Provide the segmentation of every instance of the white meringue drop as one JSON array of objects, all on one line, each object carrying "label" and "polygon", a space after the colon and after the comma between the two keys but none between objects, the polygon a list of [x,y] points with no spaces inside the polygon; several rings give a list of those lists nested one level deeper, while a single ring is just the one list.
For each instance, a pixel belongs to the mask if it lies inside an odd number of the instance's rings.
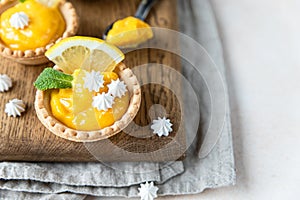
[{"label": "white meringue drop", "polygon": [[108,85],[107,85],[109,89],[108,92],[110,94],[114,97],[118,97],[121,98],[124,94],[125,96],[126,90],[127,92],[126,86],[124,82],[125,81],[120,81],[120,79],[116,79],[118,80],[112,80],[110,84]]},{"label": "white meringue drop", "polygon": [[13,28],[20,29],[24,29],[27,25],[28,27],[29,21],[29,17],[25,14],[27,13],[22,12],[18,12],[16,13],[15,13],[11,16],[9,20],[10,24]]},{"label": "white meringue drop", "polygon": [[9,114],[7,115],[9,116],[18,117],[16,116],[21,116],[21,113],[25,111],[25,105],[22,100],[20,100],[15,98],[15,99],[9,101],[5,106],[5,113]]},{"label": "white meringue drop", "polygon": [[86,88],[91,92],[93,91],[98,92],[100,88],[104,86],[104,81],[103,76],[100,72],[92,70],[91,72],[84,72],[86,73],[84,78],[84,88]]},{"label": "white meringue drop", "polygon": [[111,109],[114,102],[114,97],[107,93],[102,92],[104,93],[100,94],[97,94],[97,96],[94,96],[93,99],[92,105],[93,107],[98,109],[99,110],[107,111],[110,107]]},{"label": "white meringue drop", "polygon": [[5,74],[1,75],[3,74],[0,74],[0,92],[4,92],[9,90],[10,87],[12,87],[12,80]]},{"label": "white meringue drop", "polygon": [[166,119],[166,117],[160,118],[159,116],[157,120],[153,120],[153,124],[151,126],[152,131],[153,129],[153,133],[156,133],[159,137],[164,136],[168,136],[169,134],[173,129],[170,127],[173,125],[170,121],[170,119]]},{"label": "white meringue drop", "polygon": [[154,186],[154,183],[152,182],[150,182],[150,185],[147,181],[145,184],[140,184],[140,186],[142,187],[138,188],[139,192],[138,194],[141,198],[141,200],[152,200],[157,197],[157,192],[159,189],[158,187]]}]

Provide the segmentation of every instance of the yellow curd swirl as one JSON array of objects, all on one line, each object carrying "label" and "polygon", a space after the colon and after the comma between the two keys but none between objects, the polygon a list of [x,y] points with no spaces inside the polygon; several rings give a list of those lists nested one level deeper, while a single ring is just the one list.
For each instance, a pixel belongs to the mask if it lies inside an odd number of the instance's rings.
[{"label": "yellow curd swirl", "polygon": [[[14,50],[32,50],[41,47],[43,47],[59,38],[63,33],[66,26],[65,21],[62,15],[57,7],[49,7],[45,5],[34,0],[27,0],[23,3],[19,3],[13,7],[6,10],[0,17],[0,36],[3,43],[10,48]],[[11,26],[10,21],[11,16],[18,12],[24,12],[28,16],[29,20],[29,24],[23,29],[18,29]]]},{"label": "yellow curd swirl", "polygon": [[[105,128],[111,125],[116,121],[120,119],[125,113],[128,107],[129,103],[129,94],[128,92],[120,98],[115,98],[114,103],[112,108],[105,111],[96,109],[91,107],[90,112],[85,112],[85,116],[75,116],[74,113],[73,89],[58,89],[52,91],[51,94],[50,105],[53,116],[67,126],[74,129],[79,130],[86,130],[86,131]],[[100,88],[99,92],[93,94],[96,95],[99,93],[106,92],[108,91],[107,83],[108,85],[112,80],[116,80],[119,76],[113,72],[103,72],[102,74],[104,77],[104,87]],[[80,101],[75,101],[79,104],[88,105],[84,99]],[[74,78],[80,73],[76,70],[73,74]],[[93,121],[94,117],[97,122],[96,128]],[[82,120],[78,120],[79,117]],[[77,105],[75,106],[81,106]]]}]

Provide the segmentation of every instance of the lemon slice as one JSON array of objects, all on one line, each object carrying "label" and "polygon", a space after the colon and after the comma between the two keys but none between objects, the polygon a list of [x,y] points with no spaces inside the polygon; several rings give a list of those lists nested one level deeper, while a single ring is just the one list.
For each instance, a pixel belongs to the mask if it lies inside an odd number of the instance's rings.
[{"label": "lemon slice", "polygon": [[73,103],[73,111],[74,117],[73,122],[75,125],[77,130],[96,130],[100,128],[97,122],[97,121],[92,103],[93,93],[91,93],[88,89],[84,88],[84,84],[85,70],[80,69],[75,71],[73,75],[74,77],[73,83],[74,85],[72,89],[73,89],[73,97],[72,95]]},{"label": "lemon slice", "polygon": [[58,5],[62,0],[38,0],[36,1],[48,7],[53,8],[57,7]]},{"label": "lemon slice", "polygon": [[103,72],[107,71],[108,72],[113,71],[116,65],[121,62],[124,58],[124,54],[116,47],[103,41],[102,39],[80,36],[74,36],[62,40],[51,47],[45,54],[48,59],[52,61],[57,65],[59,69],[66,73],[71,74],[77,69],[83,69],[89,71],[93,70]]}]

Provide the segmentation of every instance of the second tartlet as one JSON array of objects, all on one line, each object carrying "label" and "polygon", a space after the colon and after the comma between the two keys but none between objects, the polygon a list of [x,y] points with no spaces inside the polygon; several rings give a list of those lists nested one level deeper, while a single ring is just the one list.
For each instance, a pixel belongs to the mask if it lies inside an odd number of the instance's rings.
[{"label": "second tartlet", "polygon": [[[50,1],[27,0],[23,3],[21,3],[17,0],[3,0],[0,4],[1,23],[0,28],[1,37],[0,44],[0,55],[22,64],[29,65],[36,65],[48,62],[48,60],[44,54],[51,46],[62,39],[75,35],[78,29],[79,21],[75,9],[71,3],[64,0],[56,1]],[[32,13],[37,12],[37,11],[30,12],[30,8],[42,12],[41,10],[45,10],[60,15],[64,23],[65,24],[57,24],[58,28],[62,30],[60,34],[54,36],[47,41],[43,37],[48,34],[54,24],[48,19],[51,28],[47,27],[43,27],[45,23],[42,21],[46,19],[41,16]],[[31,43],[43,43],[40,47],[35,44],[34,48],[19,48],[7,43],[7,38],[11,34],[15,34],[13,43],[22,37],[28,39],[30,44],[30,39],[35,41]],[[25,37],[33,31],[38,31],[38,33],[32,33],[36,36],[40,34],[40,37],[29,38]],[[44,4],[48,2],[48,6]],[[38,9],[35,7],[39,5]],[[23,41],[19,43],[25,43]],[[37,18],[41,17],[41,19]]]}]

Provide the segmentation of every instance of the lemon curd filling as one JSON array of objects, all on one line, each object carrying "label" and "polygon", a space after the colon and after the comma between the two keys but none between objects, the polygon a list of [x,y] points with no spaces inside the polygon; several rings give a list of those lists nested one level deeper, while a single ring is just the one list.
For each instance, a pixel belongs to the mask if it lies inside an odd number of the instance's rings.
[{"label": "lemon curd filling", "polygon": [[123,19],[119,20],[114,23],[112,28],[108,33],[106,40],[108,42],[115,45],[122,47],[133,47],[138,45],[143,42],[144,42],[153,37],[153,33],[150,26],[148,24],[141,20],[137,18],[133,17],[130,16]]},{"label": "lemon curd filling", "polygon": [[[3,12],[0,17],[0,36],[3,43],[10,48],[14,50],[32,50],[40,47],[44,47],[61,36],[62,36],[66,26],[65,21],[57,6],[53,7],[49,7],[41,3],[37,2],[37,0],[27,0],[23,3],[19,3]],[[17,28],[12,26],[10,22],[11,17],[16,13],[20,12],[27,14],[29,20],[28,25],[23,28]]]},{"label": "lemon curd filling", "polygon": [[[115,98],[114,103],[112,107],[106,111],[95,109],[97,108],[92,107],[89,99],[84,90],[79,92],[85,96],[84,98],[80,98],[76,95],[77,91],[76,92],[73,87],[72,89],[57,89],[51,91],[50,107],[54,117],[69,127],[78,130],[87,130],[85,131],[101,129],[112,125],[116,121],[120,119],[125,113],[128,107],[129,103],[129,93],[127,92],[120,98]],[[113,80],[118,79],[118,75],[113,72],[102,72],[104,79],[104,87],[100,88],[99,92],[94,92],[93,96],[103,92],[107,93],[108,89],[107,85]],[[73,74],[75,80],[80,76],[81,72],[80,70],[75,70]]]}]

